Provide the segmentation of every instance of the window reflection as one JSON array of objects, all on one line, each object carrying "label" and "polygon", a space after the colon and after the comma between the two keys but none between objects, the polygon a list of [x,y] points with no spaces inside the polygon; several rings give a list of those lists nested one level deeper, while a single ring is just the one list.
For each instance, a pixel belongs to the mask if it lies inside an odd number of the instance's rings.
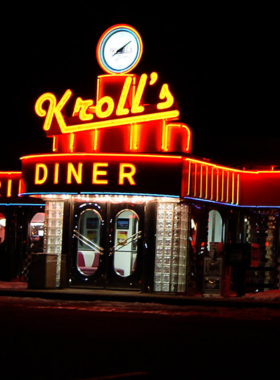
[{"label": "window reflection", "polygon": [[5,234],[6,220],[5,216],[1,213],[0,214],[0,244],[4,242],[5,238]]},{"label": "window reflection", "polygon": [[31,220],[30,225],[30,239],[31,243],[30,247],[32,252],[38,253],[43,251],[43,246],[44,226],[45,214],[43,213],[36,213]]},{"label": "window reflection", "polygon": [[124,210],[119,213],[116,218],[115,223],[115,229],[114,252],[114,269],[117,274],[123,277],[126,277],[130,275],[135,271],[137,260],[137,252],[138,240],[140,236],[139,227],[139,220],[138,216],[134,211],[130,210]]},{"label": "window reflection", "polygon": [[217,210],[211,210],[209,213],[209,220],[208,239],[208,249],[210,252],[210,243],[217,243],[222,242],[223,234],[222,218],[220,214]]},{"label": "window reflection", "polygon": [[78,241],[77,264],[79,271],[83,274],[87,276],[91,275],[95,273],[99,265],[99,261],[100,235],[101,217],[97,211],[93,210],[85,210],[80,216],[78,227],[79,238]]}]

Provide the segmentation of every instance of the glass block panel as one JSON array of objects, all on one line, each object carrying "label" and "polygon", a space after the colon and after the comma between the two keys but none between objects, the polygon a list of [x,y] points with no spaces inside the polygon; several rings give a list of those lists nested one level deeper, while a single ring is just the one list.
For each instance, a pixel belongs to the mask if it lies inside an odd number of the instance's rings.
[{"label": "glass block panel", "polygon": [[165,229],[172,229],[173,225],[172,224],[172,220],[166,220],[165,227]]},{"label": "glass block panel", "polygon": [[171,254],[171,248],[169,247],[164,247],[164,255],[166,256],[170,256]]},{"label": "glass block panel", "polygon": [[162,265],[160,264],[156,264],[155,271],[155,273],[162,273]]},{"label": "glass block panel", "polygon": [[170,290],[172,292],[177,292],[178,290],[178,285],[174,283],[171,283]]},{"label": "glass block panel", "polygon": [[169,283],[170,281],[170,274],[166,273],[165,272],[162,276],[162,279],[163,283]]},{"label": "glass block panel", "polygon": [[154,291],[156,291],[160,292],[161,290],[161,283],[155,283],[154,286]]},{"label": "glass block panel", "polygon": [[165,292],[169,292],[169,283],[164,283],[163,282],[161,291]]},{"label": "glass block panel", "polygon": [[170,265],[163,265],[163,271],[164,275],[167,274],[171,273],[170,272]]},{"label": "glass block panel", "polygon": [[159,265],[159,264],[162,265],[163,260],[162,256],[156,255],[156,264]]},{"label": "glass block panel", "polygon": [[172,211],[168,211],[168,213],[167,211],[165,216],[166,220],[172,220],[173,218],[173,212]]},{"label": "glass block panel", "polygon": [[158,219],[160,220],[164,220],[165,218],[165,213],[162,211],[163,212],[159,212],[158,215]]},{"label": "glass block panel", "polygon": [[[154,290],[167,292],[172,291],[178,291],[178,285],[180,282],[180,287],[185,289],[186,279],[187,251],[188,227],[188,212],[189,210],[187,205],[183,205],[169,202],[171,203],[166,203],[158,204],[157,217],[156,249],[155,272],[155,279]],[[159,286],[159,282],[161,282],[161,286]]]},{"label": "glass block panel", "polygon": [[164,227],[164,220],[160,220],[160,218],[157,222],[157,228],[159,229],[163,229]]},{"label": "glass block panel", "polygon": [[155,282],[161,282],[161,272],[160,274],[156,273],[154,279],[155,277]]},{"label": "glass block panel", "polygon": [[178,274],[177,273],[173,273],[172,275],[171,273],[171,283],[176,283],[177,285],[178,279]]}]

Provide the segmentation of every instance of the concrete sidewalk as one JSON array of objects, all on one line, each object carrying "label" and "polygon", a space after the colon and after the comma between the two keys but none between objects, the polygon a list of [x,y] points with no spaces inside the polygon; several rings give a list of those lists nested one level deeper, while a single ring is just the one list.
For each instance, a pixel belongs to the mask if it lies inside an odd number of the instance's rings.
[{"label": "concrete sidewalk", "polygon": [[26,283],[22,282],[0,282],[0,296],[21,297],[35,297],[45,299],[52,299],[74,301],[94,301],[99,300],[108,301],[131,302],[154,303],[173,305],[194,305],[209,306],[232,307],[259,307],[280,308],[280,289],[272,290],[264,292],[246,294],[242,297],[237,297],[233,294],[232,296],[227,298],[221,297],[207,297],[199,295],[191,297],[183,294],[143,293],[136,291],[100,289],[71,288],[57,289],[28,289]]}]

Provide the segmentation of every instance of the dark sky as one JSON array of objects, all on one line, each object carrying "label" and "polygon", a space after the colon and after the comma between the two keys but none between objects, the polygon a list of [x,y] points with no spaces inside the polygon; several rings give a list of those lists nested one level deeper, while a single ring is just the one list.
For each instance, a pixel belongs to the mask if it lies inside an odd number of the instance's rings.
[{"label": "dark sky", "polygon": [[257,5],[235,7],[232,3],[221,7],[205,6],[200,3],[196,6],[183,2],[172,2],[174,9],[146,9],[145,5],[111,6],[106,3],[99,5],[91,1],[80,1],[72,6],[67,2],[39,2],[35,9],[25,2],[19,6],[7,5],[2,14],[1,32],[2,38],[1,60],[2,80],[0,160],[0,170],[21,170],[19,156],[35,153],[51,153],[51,139],[46,138],[42,128],[44,121],[35,114],[34,106],[37,99],[43,92],[53,92],[59,99],[68,88],[74,92],[74,97],[95,98],[96,76],[103,73],[96,60],[95,49],[100,36],[109,27],[118,23],[126,23],[136,28],[143,38],[144,50],[141,61],[133,72],[139,74],[157,71],[161,80],[169,85],[179,105],[181,115],[179,119],[193,129],[193,155],[210,158],[214,162],[235,166],[253,163],[262,164],[280,164],[280,133],[278,117],[279,89],[279,32],[276,8]]}]

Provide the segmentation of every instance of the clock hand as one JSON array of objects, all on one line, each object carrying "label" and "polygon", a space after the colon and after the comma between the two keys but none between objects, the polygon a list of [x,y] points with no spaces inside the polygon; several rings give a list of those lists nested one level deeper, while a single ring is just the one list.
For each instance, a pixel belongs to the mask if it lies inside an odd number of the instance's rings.
[{"label": "clock hand", "polygon": [[116,51],[112,56],[113,56],[120,53],[121,51],[122,53],[122,50],[132,41],[127,42],[124,46],[123,46]]}]

